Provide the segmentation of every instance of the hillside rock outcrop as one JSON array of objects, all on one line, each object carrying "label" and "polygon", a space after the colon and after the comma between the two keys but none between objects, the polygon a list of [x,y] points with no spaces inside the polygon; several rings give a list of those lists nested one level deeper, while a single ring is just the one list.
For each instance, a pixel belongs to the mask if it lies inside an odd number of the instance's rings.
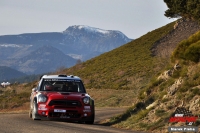
[{"label": "hillside rock outcrop", "polygon": [[175,83],[168,88],[168,92],[170,95],[174,95],[178,88],[179,88],[183,81],[181,77],[179,79],[175,81]]},{"label": "hillside rock outcrop", "polygon": [[186,39],[190,36],[196,32],[200,30],[200,24],[199,26],[198,22],[188,19],[179,19],[174,26],[174,29],[166,36],[165,36],[159,40],[154,43],[151,49],[152,54],[153,56],[157,56],[163,58],[169,58],[176,47],[178,43],[185,39]]}]

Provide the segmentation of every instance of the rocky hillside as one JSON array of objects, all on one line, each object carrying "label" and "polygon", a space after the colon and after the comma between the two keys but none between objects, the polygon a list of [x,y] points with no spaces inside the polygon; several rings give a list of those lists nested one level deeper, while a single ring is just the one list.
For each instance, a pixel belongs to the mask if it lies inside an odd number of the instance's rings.
[{"label": "rocky hillside", "polygon": [[177,20],[174,26],[174,30],[171,30],[169,34],[163,37],[154,43],[154,44],[151,49],[153,55],[158,57],[165,58],[170,58],[171,55],[174,50],[179,42],[186,39],[196,32],[200,30],[200,24],[199,26],[198,22],[189,20],[190,19],[179,19],[181,20]]},{"label": "rocky hillside", "polygon": [[[151,80],[147,86],[143,89],[142,89],[138,95],[138,100],[133,107],[132,107],[125,113],[117,117],[113,118],[108,122],[103,123],[107,125],[112,125],[116,127],[125,128],[136,130],[143,130],[155,132],[168,132],[168,127],[173,126],[184,126],[190,124],[186,122],[173,122],[169,120],[177,114],[184,114],[184,117],[200,117],[200,62],[199,64],[200,58],[200,27],[197,23],[190,20],[178,20],[178,28],[176,22],[175,28],[165,36],[156,42],[152,47],[153,55],[163,59],[172,57],[172,59],[162,72],[153,78]],[[180,50],[184,49],[181,54],[193,52],[191,58],[184,58],[184,56],[175,56],[175,53]],[[194,123],[189,123],[195,126],[200,127],[200,119],[196,119]],[[193,61],[193,56],[197,56],[199,60],[196,62]]]}]

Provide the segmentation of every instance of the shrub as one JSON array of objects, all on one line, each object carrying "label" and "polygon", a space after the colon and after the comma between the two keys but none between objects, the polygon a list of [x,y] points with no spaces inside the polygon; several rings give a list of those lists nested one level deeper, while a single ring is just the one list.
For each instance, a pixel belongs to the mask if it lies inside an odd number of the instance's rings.
[{"label": "shrub", "polygon": [[182,86],[179,88],[179,92],[187,92],[188,90],[188,86]]},{"label": "shrub", "polygon": [[155,115],[159,117],[160,117],[167,111],[160,109],[159,109],[155,111]]},{"label": "shrub", "polygon": [[190,90],[191,91],[193,95],[200,95],[200,93],[199,88],[195,88]]},{"label": "shrub", "polygon": [[145,117],[149,112],[149,110],[140,110],[142,111],[138,112],[137,116],[137,120],[139,120]]},{"label": "shrub", "polygon": [[141,109],[145,107],[145,104],[143,102],[139,102],[134,106],[138,109]]},{"label": "shrub", "polygon": [[200,41],[197,42],[199,43],[195,43],[189,46],[186,50],[184,54],[185,59],[192,61],[197,63],[198,62],[200,61]]},{"label": "shrub", "polygon": [[162,99],[165,94],[166,96],[167,92],[166,91],[162,91],[161,93],[160,91],[159,98],[160,99]]},{"label": "shrub", "polygon": [[200,78],[200,73],[198,72],[193,75],[193,80],[198,80],[196,79]]},{"label": "shrub", "polygon": [[173,53],[171,57],[172,61],[175,61],[177,59],[183,59],[190,60],[196,62],[200,61],[199,60],[200,50],[199,51],[200,47],[200,31],[196,33],[188,38],[188,39],[181,42],[180,42],[178,46]]},{"label": "shrub", "polygon": [[187,76],[188,68],[187,67],[183,67],[181,70],[180,75],[180,77],[186,77]]},{"label": "shrub", "polygon": [[180,70],[176,70],[176,72],[175,70],[172,77],[175,78],[179,78],[181,74],[181,71]]},{"label": "shrub", "polygon": [[197,94],[192,93],[188,93],[190,94],[186,95],[186,99],[184,100],[189,101]]},{"label": "shrub", "polygon": [[163,103],[169,101],[170,99],[169,98],[166,98],[162,99],[162,101]]},{"label": "shrub", "polygon": [[156,80],[151,83],[150,88],[156,87],[157,86],[161,84],[164,80],[162,79],[158,79],[160,80]]},{"label": "shrub", "polygon": [[149,126],[147,125],[149,124],[140,122],[139,125],[141,128],[145,128]]}]

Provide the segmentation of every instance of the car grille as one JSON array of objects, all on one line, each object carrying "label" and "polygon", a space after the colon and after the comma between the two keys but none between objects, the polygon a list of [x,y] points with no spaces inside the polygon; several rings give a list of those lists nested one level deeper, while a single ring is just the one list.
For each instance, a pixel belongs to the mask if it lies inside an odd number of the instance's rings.
[{"label": "car grille", "polygon": [[69,111],[68,109],[66,113],[64,113],[50,112],[48,116],[48,117],[53,118],[80,118],[81,116],[82,115],[77,112],[79,111],[71,110]]},{"label": "car grille", "polygon": [[57,107],[55,106],[60,107],[65,107],[63,108],[68,107],[81,107],[81,103],[79,101],[65,100],[51,100],[48,105],[51,106]]}]

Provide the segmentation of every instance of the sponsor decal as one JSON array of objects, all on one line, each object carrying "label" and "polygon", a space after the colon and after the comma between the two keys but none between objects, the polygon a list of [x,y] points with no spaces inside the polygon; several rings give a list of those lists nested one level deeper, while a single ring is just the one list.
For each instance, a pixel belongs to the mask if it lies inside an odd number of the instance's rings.
[{"label": "sponsor decal", "polygon": [[38,110],[42,110],[43,111],[48,110],[48,108],[46,108],[46,105],[40,104],[38,108]]},{"label": "sponsor decal", "polygon": [[83,112],[91,112],[91,110],[83,110]]},{"label": "sponsor decal", "polygon": [[55,112],[65,113],[66,111],[67,110],[58,109],[54,109],[54,113]]},{"label": "sponsor decal", "polygon": [[84,106],[84,109],[90,109],[90,106]]},{"label": "sponsor decal", "polygon": [[75,80],[63,79],[44,79],[44,81],[62,81],[75,82],[81,82],[79,80]]},{"label": "sponsor decal", "polygon": [[90,106],[84,106],[84,108],[83,112],[91,112],[91,110]]},{"label": "sponsor decal", "polygon": [[170,123],[179,122],[185,123],[186,126],[181,126],[177,127],[173,126],[174,127],[168,127],[168,131],[171,132],[198,132],[198,127],[192,126],[197,121],[198,117],[193,115],[192,112],[187,109],[183,107],[178,107],[175,111],[172,117],[170,117],[169,121]]}]

